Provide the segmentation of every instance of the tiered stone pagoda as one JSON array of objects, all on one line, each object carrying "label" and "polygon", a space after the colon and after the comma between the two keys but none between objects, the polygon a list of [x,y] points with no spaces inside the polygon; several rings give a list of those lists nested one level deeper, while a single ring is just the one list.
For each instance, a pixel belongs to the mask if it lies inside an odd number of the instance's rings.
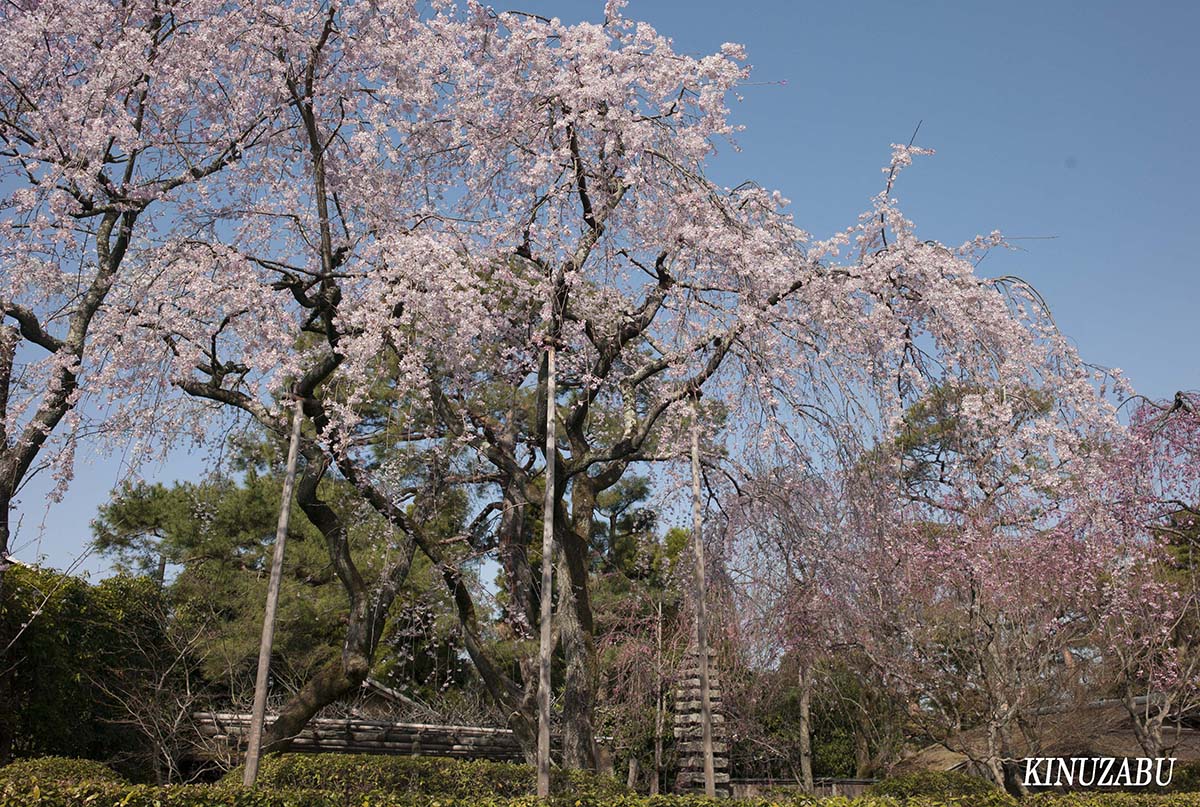
[{"label": "tiered stone pagoda", "polygon": [[[674,788],[677,793],[704,793],[704,766],[699,655],[693,643],[684,659],[683,676],[677,685],[674,715],[674,733],[679,766]],[[729,744],[714,650],[709,648],[708,675],[712,716],[713,750],[716,796],[729,797],[730,769]]]}]

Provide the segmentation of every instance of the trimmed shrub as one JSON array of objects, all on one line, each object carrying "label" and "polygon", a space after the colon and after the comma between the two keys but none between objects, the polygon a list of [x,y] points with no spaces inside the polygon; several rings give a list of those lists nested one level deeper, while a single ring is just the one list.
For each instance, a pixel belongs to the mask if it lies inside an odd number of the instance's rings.
[{"label": "trimmed shrub", "polygon": [[981,796],[997,794],[1003,792],[993,783],[978,777],[955,771],[921,771],[889,778],[870,786],[867,791],[868,795],[901,799],[924,796],[939,799],[948,799],[965,796]]},{"label": "trimmed shrub", "polygon": [[87,783],[104,783],[127,784],[126,779],[102,763],[92,760],[51,756],[18,760],[0,768],[0,787],[9,782],[19,786],[34,782],[62,785],[77,785]]},{"label": "trimmed shrub", "polygon": [[[113,783],[87,783],[79,785],[20,788],[10,783],[0,787],[0,807],[159,807],[543,807],[533,795],[510,799],[482,797],[458,799],[412,794],[370,793],[347,799],[346,795],[317,790],[292,790],[268,788],[246,789],[228,786],[173,786],[121,785]],[[848,798],[777,800],[713,801],[697,796],[620,796],[597,802],[598,807],[799,807],[972,807],[998,807],[1002,793],[995,792],[943,799],[927,796],[899,799],[875,796]],[[1042,794],[1027,803],[1038,807],[1200,807],[1200,796],[1189,794],[1076,794],[1061,796]],[[565,794],[551,802],[551,807],[569,807],[586,803]]]},{"label": "trimmed shrub", "polygon": [[[944,775],[911,775],[879,783],[906,795],[872,793],[859,798],[819,798],[800,796],[717,802],[696,795],[648,797],[600,790],[623,790],[608,778],[559,771],[558,790],[547,806],[532,796],[533,774],[529,766],[432,758],[292,754],[265,758],[259,787],[249,790],[241,787],[238,770],[216,785],[149,786],[124,783],[112,771],[93,761],[56,758],[22,761],[0,770],[0,807],[322,807],[1014,807],[1016,801],[997,788]],[[1020,807],[1200,807],[1200,794],[1078,792],[1069,794],[1040,793],[1021,803]],[[501,790],[526,792],[506,796]]]},{"label": "trimmed shrub", "polygon": [[1192,762],[1181,765],[1176,764],[1169,789],[1173,792],[1195,792],[1200,791],[1200,762]]},{"label": "trimmed shrub", "polygon": [[[523,765],[437,758],[379,756],[361,754],[278,754],[262,759],[258,777],[259,786],[270,788],[329,791],[341,794],[364,794],[375,792],[467,798],[474,797],[511,797],[528,794],[529,769]],[[228,773],[223,781],[241,782],[242,771],[240,767]]]},{"label": "trimmed shrub", "polygon": [[[82,804],[91,807],[219,807],[347,807],[340,799],[317,791],[294,792],[260,789],[251,790],[197,785],[166,786],[124,785],[113,783],[89,782],[75,785],[53,785],[20,787],[10,783],[0,786],[0,807],[77,807]],[[360,807],[397,807],[381,801],[359,802]]]},{"label": "trimmed shrub", "polygon": [[[586,797],[597,800],[610,801],[622,796],[635,796],[624,783],[613,777],[580,770],[552,770],[551,781],[551,793],[561,793],[579,798]],[[528,769],[531,783],[529,793],[536,794],[536,771],[523,765]]]},{"label": "trimmed shrub", "polygon": [[1200,793],[1172,793],[1159,791],[1129,792],[1076,791],[1072,793],[1063,794],[1043,793],[1034,795],[1021,802],[1021,807],[1200,807]]},{"label": "trimmed shrub", "polygon": [[[382,756],[365,754],[279,754],[264,758],[260,766],[258,782],[262,787],[301,790],[321,790],[345,795],[373,793],[408,794],[451,799],[508,798],[534,795],[536,787],[535,773],[531,767],[523,764],[431,757]],[[628,794],[627,789],[615,779],[586,772],[555,770],[552,775],[552,791],[590,800],[607,799]],[[239,766],[224,777],[223,782],[240,783],[243,771]]]}]

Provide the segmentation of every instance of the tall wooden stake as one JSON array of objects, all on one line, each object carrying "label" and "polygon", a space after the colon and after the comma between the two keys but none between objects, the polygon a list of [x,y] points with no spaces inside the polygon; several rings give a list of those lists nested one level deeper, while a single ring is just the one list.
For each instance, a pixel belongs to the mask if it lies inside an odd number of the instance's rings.
[{"label": "tall wooden stake", "polygon": [[276,613],[282,574],[287,530],[289,525],[292,493],[294,485],[300,432],[303,417],[302,398],[295,401],[280,512],[277,527],[261,637],[252,714],[243,782],[245,787],[253,787],[257,776],[261,754],[261,746],[265,717],[269,669]]},{"label": "tall wooden stake", "polygon": [[553,543],[555,504],[556,413],[555,348],[552,343],[547,349],[546,413],[546,438],[545,451],[546,463],[541,572],[540,626],[538,704],[537,794],[540,799],[548,798],[550,790],[550,725],[552,634],[552,605]]},{"label": "tall wooden stake", "polygon": [[660,595],[657,605],[656,636],[656,683],[657,693],[655,711],[654,762],[653,778],[650,783],[650,795],[659,795],[662,768],[663,746],[663,732],[665,717],[665,691],[663,669],[663,603]]},{"label": "tall wooden stake", "polygon": [[693,504],[693,541],[695,561],[696,634],[699,659],[699,669],[701,700],[702,747],[703,752],[705,796],[715,797],[715,774],[712,723],[711,695],[709,681],[707,626],[705,594],[706,590],[703,540],[699,436],[699,410],[696,406],[693,411],[691,458]]}]

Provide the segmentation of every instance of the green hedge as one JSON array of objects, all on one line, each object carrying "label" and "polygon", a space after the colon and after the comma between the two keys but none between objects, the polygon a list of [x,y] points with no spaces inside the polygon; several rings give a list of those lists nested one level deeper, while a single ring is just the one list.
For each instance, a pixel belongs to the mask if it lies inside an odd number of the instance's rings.
[{"label": "green hedge", "polygon": [[[257,789],[241,788],[241,770],[234,770],[217,785],[168,786],[130,785],[106,767],[95,761],[54,757],[19,761],[0,769],[0,807],[307,807],[541,807],[534,795],[534,771],[526,765],[418,757],[285,754],[264,759]],[[922,773],[878,782],[865,797],[816,799],[802,796],[719,802],[723,807],[1016,807],[1016,800],[987,782],[962,775]],[[613,779],[580,772],[555,771],[551,807],[713,807],[713,802],[699,796],[636,796]],[[1200,793],[1110,793],[1038,794],[1021,803],[1019,807],[1200,807]]]},{"label": "green hedge", "polygon": [[[19,787],[9,783],[0,788],[0,807],[145,807],[350,807],[340,797],[315,791],[295,792],[262,789],[250,790],[219,786],[191,785],[183,786],[119,785],[111,783],[88,783],[67,786],[39,785]],[[380,801],[357,802],[355,807],[401,807]]]},{"label": "green hedge", "polygon": [[967,796],[993,796],[1001,792],[995,784],[978,777],[955,771],[921,771],[889,778],[870,786],[867,793],[874,796],[884,796],[896,798],[908,798],[920,796],[944,799]]},{"label": "green hedge", "polygon": [[1169,789],[1174,792],[1187,792],[1200,791],[1200,761],[1182,764],[1176,764],[1173,773],[1171,784]]},{"label": "green hedge", "polygon": [[77,785],[87,783],[105,783],[128,784],[126,779],[102,763],[93,760],[51,756],[18,760],[0,768],[0,786],[10,782],[19,786],[34,782],[49,783],[61,785]]},{"label": "green hedge", "polygon": [[[262,787],[296,790],[322,790],[349,795],[382,792],[401,795],[410,794],[451,799],[500,798],[533,795],[536,791],[536,777],[532,767],[522,764],[429,757],[382,756],[361,754],[281,754],[265,758],[260,766],[258,782]],[[552,792],[573,794],[578,798],[604,799],[628,794],[627,788],[613,778],[585,772],[556,770],[552,774]],[[223,782],[241,783],[242,768],[229,772]]]},{"label": "green hedge", "polygon": [[[20,787],[11,782],[0,787],[0,807],[195,807],[540,807],[536,797],[503,798],[477,797],[454,799],[413,794],[359,794],[349,798],[343,793],[315,790],[292,790],[269,788],[245,789],[225,784],[157,787],[144,785],[120,785],[112,782]],[[902,799],[874,796],[852,798],[729,801],[714,802],[697,796],[670,796],[642,797],[627,795],[592,801],[564,795],[555,798],[549,807],[714,807],[913,807],[996,807],[996,793],[941,799],[925,796]],[[1093,793],[1062,796],[1039,795],[1022,804],[1037,807],[1200,807],[1200,794],[1111,794]]]},{"label": "green hedge", "polygon": [[1034,795],[1022,801],[1020,807],[1200,807],[1200,793],[1167,793],[1150,791],[1144,792],[1102,792],[1092,791],[1066,794],[1043,793]]}]

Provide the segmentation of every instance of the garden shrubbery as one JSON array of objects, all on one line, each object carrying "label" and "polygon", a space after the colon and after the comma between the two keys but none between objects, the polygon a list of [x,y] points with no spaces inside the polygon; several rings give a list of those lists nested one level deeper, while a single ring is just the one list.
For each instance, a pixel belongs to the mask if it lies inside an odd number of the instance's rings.
[{"label": "garden shrubbery", "polygon": [[[9,782],[0,787],[0,807],[161,807],[349,807],[335,795],[314,791],[288,791],[269,789],[247,789],[205,785],[180,785],[172,786],[126,785],[96,782],[73,785],[30,785],[23,787]],[[418,807],[381,800],[355,802],[357,807]]]},{"label": "garden shrubbery", "polygon": [[51,756],[18,760],[0,768],[0,788],[9,783],[21,786],[34,782],[57,785],[79,785],[87,783],[111,783],[121,785],[128,784],[126,779],[102,763],[93,760]]},{"label": "garden shrubbery", "polygon": [[1081,791],[1067,794],[1043,793],[1034,795],[1020,802],[1021,807],[1200,807],[1200,793],[1168,793],[1151,791],[1141,792],[1115,792]]},{"label": "garden shrubbery", "polygon": [[899,798],[908,798],[920,796],[947,799],[966,796],[984,796],[1002,793],[995,784],[975,776],[955,771],[921,771],[888,778],[875,784],[868,789],[869,795]]},{"label": "garden shrubbery", "polygon": [[[468,798],[480,796],[514,797],[530,793],[531,770],[525,765],[428,757],[393,757],[358,754],[282,754],[263,758],[257,780],[262,787],[287,789],[329,791],[347,794],[363,794],[380,791],[396,794],[422,793],[450,798]],[[228,772],[223,783],[240,783],[243,775],[240,767]]]},{"label": "garden shrubbery", "polygon": [[[250,791],[240,786],[240,769],[214,785],[155,786],[130,784],[102,764],[93,761],[52,757],[19,761],[0,769],[0,807],[325,807],[538,807],[531,768],[525,765],[434,758],[355,755],[313,755],[289,754],[264,759],[258,787]],[[865,797],[817,799],[803,796],[719,802],[726,807],[1014,807],[1016,800],[987,782],[962,775],[921,773],[902,776],[876,784]],[[557,772],[550,807],[711,807],[712,802],[700,796],[636,796],[610,778],[576,772]],[[1038,794],[1020,803],[1022,807],[1200,807],[1200,793],[1082,793]]]},{"label": "garden shrubbery", "polygon": [[[348,795],[379,792],[422,795],[452,799],[505,798],[534,795],[536,787],[535,773],[531,766],[522,764],[430,757],[383,756],[362,754],[280,754],[263,759],[259,773],[259,782],[263,787],[334,792]],[[552,774],[552,791],[592,799],[604,799],[628,794],[627,789],[614,778],[586,772],[554,770]],[[239,767],[226,775],[224,782],[241,783],[242,772]]]},{"label": "garden shrubbery", "polygon": [[1170,787],[1171,792],[1191,792],[1200,791],[1200,762],[1192,762],[1181,765],[1177,764],[1174,769]]},{"label": "garden shrubbery", "polygon": [[[225,785],[151,786],[102,783],[40,788],[17,788],[11,782],[0,788],[0,807],[213,807],[540,807],[536,796],[447,799],[424,795],[375,793],[352,797],[327,791],[262,788],[251,790]],[[903,799],[879,796],[848,798],[730,801],[715,802],[698,796],[618,796],[598,801],[573,800],[566,795],[553,798],[549,807],[710,807],[716,803],[725,807],[912,807],[995,807],[1001,803],[996,793],[942,799],[926,796]],[[1037,807],[1200,807],[1200,794],[1168,794],[1092,793],[1061,796],[1039,795],[1024,803]]]}]

